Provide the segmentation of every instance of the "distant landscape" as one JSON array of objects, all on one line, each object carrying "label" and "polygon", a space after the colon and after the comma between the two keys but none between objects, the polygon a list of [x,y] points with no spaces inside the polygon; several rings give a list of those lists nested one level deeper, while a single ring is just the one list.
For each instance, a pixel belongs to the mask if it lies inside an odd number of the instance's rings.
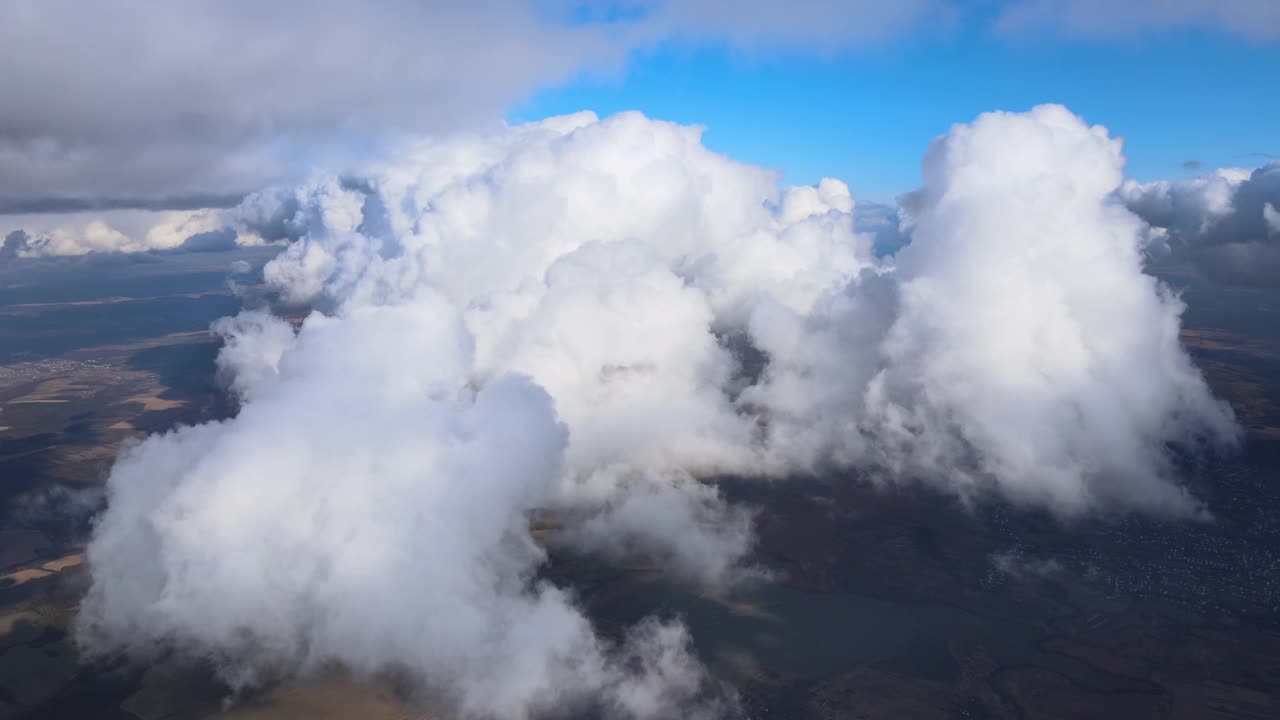
[{"label": "distant landscape", "polygon": [[[755,509],[759,538],[752,562],[770,573],[725,595],[700,593],[645,562],[614,564],[555,549],[546,576],[577,588],[590,615],[606,633],[619,633],[649,614],[683,617],[692,629],[698,654],[718,676],[737,688],[751,717],[832,718],[851,716],[940,718],[1273,717],[1280,672],[1280,522],[1272,512],[1280,494],[1280,300],[1272,293],[1187,287],[1189,309],[1183,341],[1220,395],[1230,400],[1247,432],[1243,452],[1183,468],[1214,517],[1207,522],[1171,524],[1129,516],[1069,522],[995,502],[968,508],[928,490],[876,487],[853,476],[817,477],[780,483],[723,478],[716,481],[734,504]],[[85,580],[82,554],[91,516],[102,505],[102,482],[119,448],[143,435],[229,415],[235,406],[214,374],[218,341],[207,332],[210,321],[236,310],[243,299],[227,288],[226,258],[201,258],[195,268],[184,258],[162,260],[127,285],[87,289],[78,270],[52,271],[20,286],[11,275],[1,285],[4,364],[0,366],[0,488],[4,492],[0,630],[0,716],[15,718],[416,718],[392,681],[341,676],[292,681],[237,697],[189,658],[155,658],[151,663],[78,657],[69,629]],[[554,522],[539,536],[556,549]]]}]

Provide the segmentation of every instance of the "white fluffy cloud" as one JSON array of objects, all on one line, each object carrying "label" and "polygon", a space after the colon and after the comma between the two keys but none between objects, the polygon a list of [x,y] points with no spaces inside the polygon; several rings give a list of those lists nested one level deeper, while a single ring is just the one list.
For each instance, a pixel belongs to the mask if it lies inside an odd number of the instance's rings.
[{"label": "white fluffy cloud", "polygon": [[234,231],[234,220],[228,211],[217,209],[155,211],[136,209],[122,209],[93,213],[0,215],[0,238],[11,237],[19,238],[10,249],[11,256],[21,258],[76,256],[92,253],[126,253],[231,247],[237,244],[260,244],[255,236],[247,233],[240,239]]},{"label": "white fluffy cloud", "polygon": [[1213,399],[1177,341],[1181,304],[1142,270],[1140,221],[1110,199],[1123,177],[1119,143],[1057,106],[1041,106],[1027,114],[991,113],[936,140],[924,161],[925,186],[911,196],[912,241],[886,266],[826,299],[806,316],[765,303],[751,320],[751,335],[770,358],[763,383],[746,389],[742,397],[770,414],[768,447],[783,468],[801,458],[865,467],[891,478],[931,478],[965,496],[993,486],[1015,500],[1038,503],[1066,513],[1123,505],[1179,514],[1195,507],[1171,479],[1162,444],[1171,438],[1229,441],[1235,432],[1228,409]]},{"label": "white fluffy cloud", "polygon": [[1252,171],[1238,168],[1224,169],[1186,180],[1145,183],[1126,182],[1120,191],[1120,198],[1155,230],[1151,251],[1158,260],[1192,266],[1210,278],[1232,284],[1274,286],[1280,281],[1280,240],[1276,210],[1280,203],[1280,162],[1273,162]]},{"label": "white fluffy cloud", "polygon": [[[82,211],[39,213],[0,214],[0,239],[14,237],[6,251],[7,258],[33,258],[79,256],[94,253],[130,253],[176,251],[203,251],[286,243],[298,238],[309,224],[324,219],[311,216],[322,204],[332,223],[337,220],[334,212],[345,212],[359,223],[360,196],[343,194],[343,183],[335,179],[290,188],[274,187],[246,195],[237,204],[224,208],[170,209],[121,208],[87,212]],[[312,195],[325,195],[348,199],[356,203],[353,207],[340,208],[312,199]]]},{"label": "white fluffy cloud", "polygon": [[94,580],[82,623],[95,648],[176,642],[216,653],[238,668],[303,669],[336,660],[364,671],[405,670],[473,713],[513,719],[550,703],[588,696],[632,716],[666,716],[707,688],[678,625],[648,623],[620,648],[601,641],[564,591],[535,579],[544,551],[529,536],[528,512],[550,508],[565,525],[557,540],[578,551],[648,558],[695,582],[717,585],[737,579],[751,543],[750,514],[727,505],[706,477],[725,473],[779,478],[831,469],[858,470],[892,481],[922,481],[972,500],[990,492],[1066,514],[1135,509],[1175,514],[1196,512],[1165,454],[1166,443],[1231,442],[1236,427],[1177,343],[1181,304],[1142,270],[1142,223],[1115,199],[1123,164],[1119,142],[1058,106],[989,114],[938,139],[925,157],[925,186],[912,197],[913,241],[893,257],[877,259],[870,236],[856,232],[850,190],[836,179],[811,187],[778,188],[775,174],[707,151],[697,130],[628,113],[600,120],[588,112],[493,132],[422,141],[404,149],[396,163],[256,199],[261,224],[296,239],[265,270],[265,279],[284,299],[317,308],[298,331],[262,312],[220,322],[222,367],[244,404],[236,418],[154,437],[126,454],[110,477],[110,503],[89,550]]},{"label": "white fluffy cloud", "polygon": [[[167,642],[213,654],[232,682],[252,682],[263,674],[318,669],[336,660],[360,673],[407,673],[468,716],[522,718],[539,708],[600,701],[623,717],[668,717],[703,690],[701,671],[687,656],[681,628],[649,622],[616,652],[598,637],[564,591],[532,579],[545,554],[531,538],[525,514],[548,503],[558,481],[567,434],[546,392],[525,378],[507,374],[477,388],[468,383],[474,364],[472,340],[456,310],[428,291],[409,303],[353,309],[338,319],[312,315],[291,344],[251,353],[233,344],[223,362],[255,368],[263,356],[278,355],[274,372],[260,376],[237,418],[154,436],[124,454],[111,475],[108,512],[99,520],[89,553],[96,580],[84,604],[80,631],[90,648],[127,647],[146,653]],[[276,338],[293,333],[279,320],[259,324]],[[395,336],[395,352],[382,351]]]},{"label": "white fluffy cloud", "polygon": [[991,480],[1012,498],[1044,503],[1067,512],[1114,505],[1178,512],[1189,507],[1184,493],[1171,482],[1163,443],[1204,433],[1211,439],[1228,440],[1235,431],[1227,408],[1213,399],[1178,342],[1180,302],[1142,271],[1140,222],[1109,197],[1122,181],[1121,145],[1098,126],[1089,127],[1060,106],[1041,106],[1024,115],[993,112],[935,142],[925,159],[923,187],[911,244],[896,256],[898,312],[881,345],[884,366],[871,381],[867,395],[875,454],[890,453],[887,465],[908,461],[898,472],[943,473],[960,484]]},{"label": "white fluffy cloud", "polygon": [[1265,203],[1263,209],[1263,213],[1264,219],[1268,227],[1269,233],[1276,234],[1280,234],[1280,210],[1277,210],[1277,207],[1271,203]]}]

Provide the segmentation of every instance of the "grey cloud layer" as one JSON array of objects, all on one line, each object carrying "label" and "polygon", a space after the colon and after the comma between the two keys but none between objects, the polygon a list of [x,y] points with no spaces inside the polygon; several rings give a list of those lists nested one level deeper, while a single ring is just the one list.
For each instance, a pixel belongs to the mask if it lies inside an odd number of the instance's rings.
[{"label": "grey cloud layer", "polygon": [[672,35],[689,34],[746,43],[777,38],[788,44],[819,40],[833,47],[898,32],[922,20],[932,0],[886,6],[875,2],[842,3],[808,0],[782,8],[770,3],[645,3],[626,21],[570,21],[582,4],[512,0],[382,0],[366,3],[290,0],[271,2],[188,0],[161,3],[54,0],[14,0],[0,5],[0,194],[21,211],[58,203],[57,198],[246,192],[303,173],[314,163],[340,164],[378,144],[389,133],[439,131],[487,124],[492,128],[510,102],[584,70],[607,73],[621,67],[627,51]]},{"label": "grey cloud layer", "polygon": [[81,637],[91,649],[153,652],[172,644],[222,658],[230,680],[251,683],[261,672],[306,671],[336,661],[361,671],[405,674],[472,716],[518,719],[553,704],[591,702],[622,718],[721,713],[680,623],[649,621],[619,644],[602,641],[567,592],[536,578],[545,555],[528,528],[531,510],[551,510],[565,525],[554,541],[573,552],[647,558],[690,582],[714,588],[750,576],[751,514],[728,505],[705,477],[727,473],[773,480],[839,469],[904,483],[922,482],[974,502],[993,493],[1064,515],[1131,510],[1186,516],[1201,510],[1178,482],[1166,446],[1231,445],[1238,429],[1178,344],[1181,303],[1142,269],[1143,223],[1114,199],[1125,163],[1117,140],[1055,105],[1021,114],[989,113],[937,140],[926,155],[924,187],[913,196],[913,240],[892,257],[877,256],[873,234],[859,232],[849,188],[839,181],[779,189],[774,173],[707,151],[698,130],[627,113],[601,120],[589,112],[491,132],[421,141],[357,178],[323,178],[290,192],[258,196],[259,224],[297,238],[263,271],[267,283],[284,298],[318,307],[298,329],[258,311],[223,320],[214,329],[227,340],[219,362],[243,404],[236,418],[151,437],[125,454],[109,476],[108,506],[88,550],[93,582],[81,619]]},{"label": "grey cloud layer", "polygon": [[351,149],[315,147],[316,142],[363,136],[374,130],[428,130],[491,121],[508,102],[539,85],[560,79],[584,65],[618,57],[606,47],[607,34],[550,23],[539,17],[532,4],[495,1],[469,2],[251,2],[75,2],[68,0],[14,0],[0,8],[0,92],[0,193],[38,197],[49,194],[165,194],[190,191],[241,192],[294,171],[292,155]]},{"label": "grey cloud layer", "polygon": [[1054,27],[1070,32],[1098,36],[1115,36],[1141,31],[1210,27],[1242,35],[1256,41],[1273,41],[1280,37],[1280,5],[1272,0],[1126,0],[1120,3],[1109,0],[1019,0],[1008,5],[997,20],[997,27],[1005,31],[1018,31],[1034,27]]},{"label": "grey cloud layer", "polygon": [[[519,0],[379,0],[375,2],[207,0],[141,1],[11,0],[0,4],[0,194],[0,211],[32,212],[38,208],[116,206],[111,199],[138,198],[137,208],[152,208],[173,196],[242,194],[279,181],[295,181],[315,164],[341,166],[400,132],[422,133],[496,123],[505,108],[534,91],[585,71],[605,74],[623,69],[627,52],[667,39],[726,42],[737,47],[827,52],[948,25],[966,17],[965,5],[944,0],[847,0],[638,2],[630,4]],[[1127,32],[1208,22],[1264,40],[1280,36],[1280,7],[1269,0],[1143,0],[1121,3],[1086,0],[1017,0],[1004,6],[999,23],[1008,29],[1043,24],[1095,32]]]},{"label": "grey cloud layer", "polygon": [[91,197],[72,197],[58,196],[36,197],[0,197],[0,215],[43,214],[57,214],[91,212],[111,210],[132,209],[158,211],[181,210],[193,210],[234,207],[245,199],[244,193],[219,194],[197,193],[184,195],[168,195],[152,197],[107,196]]}]

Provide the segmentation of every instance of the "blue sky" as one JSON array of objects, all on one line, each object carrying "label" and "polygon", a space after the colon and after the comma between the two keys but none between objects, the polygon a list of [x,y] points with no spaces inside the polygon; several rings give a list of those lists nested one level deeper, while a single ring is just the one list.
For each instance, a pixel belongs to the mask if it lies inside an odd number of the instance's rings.
[{"label": "blue sky", "polygon": [[920,160],[929,141],[955,123],[992,109],[1023,110],[1042,102],[1059,102],[1126,139],[1130,175],[1141,180],[1180,177],[1198,172],[1183,163],[1201,163],[1204,169],[1227,166],[1258,166],[1280,151],[1280,47],[1218,32],[1169,31],[1093,39],[1072,39],[1045,33],[1002,35],[976,30],[940,31],[840,53],[773,52],[669,41],[649,50],[634,52],[626,70],[609,75],[585,74],[566,85],[544,90],[509,111],[509,120],[522,121],[589,108],[604,115],[634,108],[654,117],[705,125],[707,145],[737,158],[782,170],[788,183],[810,183],[829,175],[848,181],[857,197],[887,202],[918,184]]}]

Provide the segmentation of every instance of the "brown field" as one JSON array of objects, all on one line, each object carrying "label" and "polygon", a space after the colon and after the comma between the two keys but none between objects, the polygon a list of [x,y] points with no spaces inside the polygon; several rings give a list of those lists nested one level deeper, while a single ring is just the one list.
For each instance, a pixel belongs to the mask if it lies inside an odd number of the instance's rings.
[{"label": "brown field", "polygon": [[39,568],[27,568],[2,575],[0,575],[0,587],[10,587],[23,585],[32,581],[49,577],[52,573]]},{"label": "brown field", "polygon": [[412,712],[386,684],[374,681],[360,682],[339,673],[320,679],[298,681],[236,699],[225,697],[224,692],[207,682],[207,674],[194,669],[167,665],[153,668],[147,672],[140,690],[124,702],[121,708],[142,720],[160,720],[173,717],[228,720],[343,720],[354,718],[365,720],[427,720],[426,716]]},{"label": "brown field", "polygon": [[83,564],[85,559],[83,553],[74,553],[44,563],[38,567],[30,567],[10,572],[0,576],[0,587],[11,587],[23,585],[29,582],[47,578],[57,574],[69,568],[77,567]]},{"label": "brown field", "polygon": [[82,565],[85,561],[85,557],[83,553],[73,553],[42,564],[41,568],[52,573],[57,573],[70,568]]},{"label": "brown field", "polygon": [[171,400],[158,397],[156,393],[152,392],[151,394],[141,395],[129,398],[124,402],[135,403],[140,403],[143,407],[143,411],[156,411],[167,410],[182,407],[188,403],[184,400]]},{"label": "brown field", "polygon": [[8,404],[48,404],[65,403],[69,401],[66,399],[22,399],[20,400],[12,401]]},{"label": "brown field", "polygon": [[1207,329],[1194,329],[1184,328],[1180,334],[1183,345],[1192,349],[1226,351],[1267,359],[1280,359],[1280,343],[1264,338],[1251,337],[1223,330]]}]

